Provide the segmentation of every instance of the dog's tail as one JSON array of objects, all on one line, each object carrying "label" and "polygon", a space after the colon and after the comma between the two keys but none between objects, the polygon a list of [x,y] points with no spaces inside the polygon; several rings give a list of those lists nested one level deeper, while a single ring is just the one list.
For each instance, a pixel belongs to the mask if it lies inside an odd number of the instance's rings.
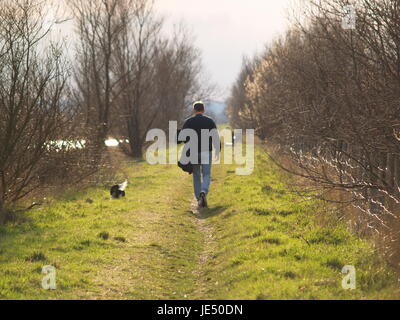
[{"label": "dog's tail", "polygon": [[126,181],[119,185],[119,190],[121,191],[125,191],[126,187],[127,189],[128,184],[128,180],[126,180]]}]

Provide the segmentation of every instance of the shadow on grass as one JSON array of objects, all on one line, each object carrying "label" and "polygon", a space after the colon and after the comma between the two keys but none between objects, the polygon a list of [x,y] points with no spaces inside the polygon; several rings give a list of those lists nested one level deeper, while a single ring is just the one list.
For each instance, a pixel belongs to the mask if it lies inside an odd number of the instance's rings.
[{"label": "shadow on grass", "polygon": [[201,215],[198,217],[201,219],[209,219],[209,218],[217,216],[221,214],[229,208],[228,206],[216,206],[218,207],[204,209],[201,211]]}]

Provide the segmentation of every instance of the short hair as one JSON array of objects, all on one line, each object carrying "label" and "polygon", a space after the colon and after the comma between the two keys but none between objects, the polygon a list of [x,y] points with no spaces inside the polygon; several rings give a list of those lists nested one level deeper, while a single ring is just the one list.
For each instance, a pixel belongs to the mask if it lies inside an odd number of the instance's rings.
[{"label": "short hair", "polygon": [[205,106],[203,102],[199,101],[197,102],[195,102],[193,106],[194,110],[197,112],[204,112],[205,110]]}]

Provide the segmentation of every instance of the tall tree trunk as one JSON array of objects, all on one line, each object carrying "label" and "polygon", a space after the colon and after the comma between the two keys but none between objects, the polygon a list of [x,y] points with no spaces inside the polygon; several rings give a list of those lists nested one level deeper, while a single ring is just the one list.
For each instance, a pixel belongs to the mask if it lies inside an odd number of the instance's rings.
[{"label": "tall tree trunk", "polygon": [[2,200],[0,198],[0,225],[3,225],[5,222],[6,215],[3,204]]},{"label": "tall tree trunk", "polygon": [[143,152],[142,150],[143,146],[138,140],[137,142],[132,145],[131,143],[132,155],[132,157],[136,159],[142,159],[143,157]]},{"label": "tall tree trunk", "polygon": [[137,125],[132,125],[131,120],[128,124],[128,130],[130,149],[129,156],[131,156],[136,159],[142,159],[143,157],[143,143],[140,138],[140,130]]}]

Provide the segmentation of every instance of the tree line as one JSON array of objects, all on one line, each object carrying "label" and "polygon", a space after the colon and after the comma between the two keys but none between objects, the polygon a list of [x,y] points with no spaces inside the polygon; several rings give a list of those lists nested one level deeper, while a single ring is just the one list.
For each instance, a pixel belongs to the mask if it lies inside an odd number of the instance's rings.
[{"label": "tree line", "polygon": [[[111,135],[121,141],[121,149],[129,156],[138,158],[142,156],[147,131],[152,128],[168,128],[168,120],[181,121],[185,115],[189,104],[201,96],[206,96],[214,89],[203,84],[200,51],[194,46],[191,34],[182,23],[177,25],[172,34],[165,31],[165,20],[157,14],[155,5],[152,0],[72,0],[66,2],[67,8],[63,8],[72,19],[74,25],[73,34],[74,41],[54,38],[52,30],[64,21],[49,21],[49,10],[53,9],[51,1],[33,0],[2,0],[0,6],[0,222],[5,222],[8,208],[39,188],[54,184],[77,182],[101,168],[105,152],[105,140]],[[68,58],[68,51],[72,51],[72,58]]]},{"label": "tree line", "polygon": [[[398,229],[398,214],[400,198],[400,3],[396,0],[361,0],[351,1],[356,11],[356,28],[343,28],[343,21],[347,13],[344,9],[350,1],[341,0],[308,0],[301,3],[300,9],[294,16],[291,28],[282,36],[268,45],[263,53],[251,59],[244,59],[241,72],[231,92],[229,103],[229,117],[235,127],[255,127],[259,137],[275,146],[279,154],[290,160],[290,164],[280,166],[308,180],[318,198],[355,207],[357,214],[353,225],[365,232],[382,235],[385,244],[390,243],[392,248],[399,245]],[[391,250],[392,256],[397,254]],[[338,193],[342,196],[332,196]]]}]

